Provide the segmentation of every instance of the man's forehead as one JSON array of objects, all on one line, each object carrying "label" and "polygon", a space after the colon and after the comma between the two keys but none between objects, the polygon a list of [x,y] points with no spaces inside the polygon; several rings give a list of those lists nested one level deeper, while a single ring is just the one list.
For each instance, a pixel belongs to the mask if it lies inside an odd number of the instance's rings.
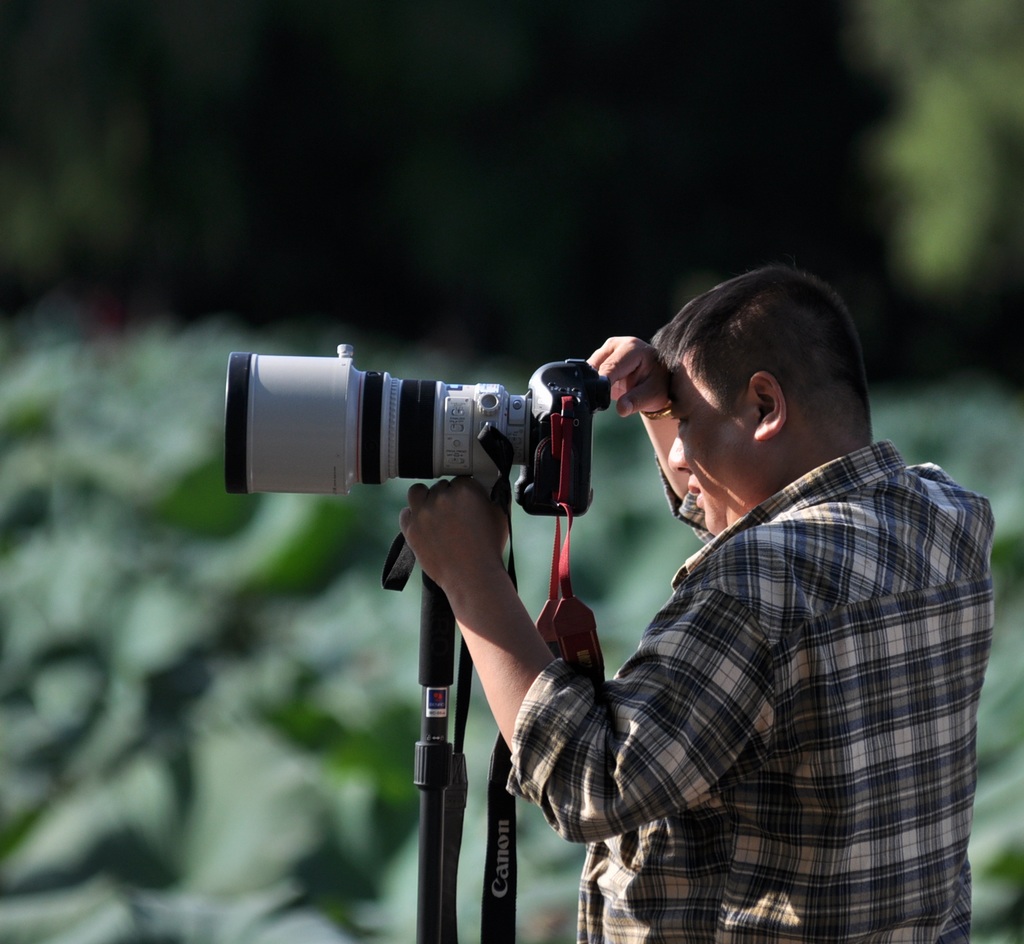
[{"label": "man's forehead", "polygon": [[714,399],[709,388],[694,376],[692,369],[692,357],[687,353],[670,373],[669,384],[669,398],[674,407],[680,407],[697,400],[714,403]]}]

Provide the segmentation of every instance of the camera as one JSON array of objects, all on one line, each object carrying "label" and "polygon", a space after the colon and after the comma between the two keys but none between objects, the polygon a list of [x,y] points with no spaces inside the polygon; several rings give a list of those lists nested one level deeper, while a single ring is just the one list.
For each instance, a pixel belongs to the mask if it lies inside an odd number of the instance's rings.
[{"label": "camera", "polygon": [[498,473],[479,436],[490,425],[511,444],[512,462],[523,467],[515,486],[516,501],[530,514],[558,514],[560,506],[553,496],[560,491],[574,514],[583,514],[591,503],[592,415],[610,406],[610,385],[584,360],[569,359],[544,365],[534,372],[525,394],[514,394],[498,383],[450,384],[434,380],[404,380],[383,372],[358,370],[353,363],[353,345],[341,344],[335,358],[232,352],[228,361],[225,404],[225,483],[228,493],[275,492],[347,494],[355,483],[378,484],[395,477],[426,479],[470,474],[488,485]]}]

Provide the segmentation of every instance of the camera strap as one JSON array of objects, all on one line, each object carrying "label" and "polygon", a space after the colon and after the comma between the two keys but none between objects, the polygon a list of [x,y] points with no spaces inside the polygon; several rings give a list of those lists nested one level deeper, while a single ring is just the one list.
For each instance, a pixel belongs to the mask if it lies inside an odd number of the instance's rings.
[{"label": "camera strap", "polygon": [[[508,792],[507,783],[512,768],[510,748],[499,732],[493,747],[488,771],[487,788],[487,834],[481,907],[481,941],[496,944],[514,944],[516,931],[517,860],[516,798]],[[510,478],[514,455],[512,443],[499,431],[488,423],[480,435],[480,443],[498,469],[499,475],[492,489],[491,498],[506,514],[509,539],[507,570],[513,585],[517,587],[512,534],[512,488]],[[462,658],[470,663],[469,651],[464,644]],[[466,685],[467,699],[470,688]]]},{"label": "camera strap", "polygon": [[572,424],[574,419],[575,399],[566,395],[562,400],[562,412],[551,416],[551,452],[559,461],[559,485],[552,501],[567,515],[564,543],[561,536],[561,513],[556,518],[548,598],[537,620],[538,629],[554,653],[590,677],[595,686],[600,685],[604,677],[603,655],[598,640],[594,613],[573,593],[570,568],[571,532],[573,520],[571,487],[573,479]]}]

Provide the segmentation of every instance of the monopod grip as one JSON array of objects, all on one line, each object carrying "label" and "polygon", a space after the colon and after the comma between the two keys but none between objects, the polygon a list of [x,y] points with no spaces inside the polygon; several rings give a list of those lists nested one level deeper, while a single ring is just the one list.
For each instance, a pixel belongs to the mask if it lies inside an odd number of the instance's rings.
[{"label": "monopod grip", "polygon": [[424,687],[447,688],[452,686],[454,679],[454,657],[455,619],[446,595],[440,587],[426,574],[422,574],[421,619],[419,666],[419,684]]}]

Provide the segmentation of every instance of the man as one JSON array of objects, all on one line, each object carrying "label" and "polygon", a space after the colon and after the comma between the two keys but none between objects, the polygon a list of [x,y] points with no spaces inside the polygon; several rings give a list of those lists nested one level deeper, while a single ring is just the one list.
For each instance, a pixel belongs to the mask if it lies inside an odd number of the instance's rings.
[{"label": "man", "polygon": [[472,655],[493,713],[514,754],[510,789],[540,806],[563,837],[590,844],[581,884],[580,942],[734,942],[969,941],[970,873],[966,855],[975,783],[975,712],[989,650],[993,614],[989,557],[993,524],[988,504],[933,466],[907,467],[891,443],[873,443],[860,343],[842,300],[818,279],[785,267],[768,267],[737,277],[693,300],[648,345],[634,338],[611,338],[590,361],[609,380],[620,415],[642,414],[676,514],[696,527],[708,543],[680,567],[670,599],[646,629],[633,656],[600,690],[549,653],[502,568],[503,517],[469,479],[412,488],[400,523],[424,570],[445,590]]}]

